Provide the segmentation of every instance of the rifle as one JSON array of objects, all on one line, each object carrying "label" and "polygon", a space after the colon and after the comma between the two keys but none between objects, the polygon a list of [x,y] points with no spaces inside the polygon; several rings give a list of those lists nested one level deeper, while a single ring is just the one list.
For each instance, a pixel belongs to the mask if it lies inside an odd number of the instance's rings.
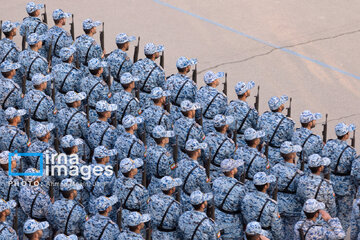
[{"label": "rifle", "polygon": [[26,88],[27,78],[26,80],[27,75],[27,71],[25,69],[25,72],[22,78],[22,91],[23,97],[26,93]]},{"label": "rifle", "polygon": [[55,129],[55,133],[54,146],[55,149],[59,154],[60,152],[59,144],[60,146],[59,141],[58,131],[56,127]]},{"label": "rifle", "polygon": [[327,134],[328,118],[328,114],[326,114],[325,121],[325,123],[323,125],[323,129],[322,133],[323,137],[323,143],[325,144],[327,140]]},{"label": "rifle", "polygon": [[133,63],[137,62],[138,60],[139,51],[140,37],[138,37],[138,41],[136,47],[135,45],[134,50]]},{"label": "rifle", "polygon": [[144,130],[140,135],[140,140],[144,143],[145,147],[147,145],[146,140],[146,124],[144,121]]},{"label": "rifle", "polygon": [[146,224],[145,222],[146,231],[146,235],[145,240],[149,240],[151,239],[151,235],[152,231],[151,224],[152,223],[148,222]]},{"label": "rifle", "polygon": [[18,229],[18,207],[19,203],[17,203],[15,211],[15,214],[13,220],[13,228],[17,233]]},{"label": "rifle", "polygon": [[146,161],[144,161],[144,163],[142,167],[142,184],[146,189],[147,187],[147,183],[146,168]]},{"label": "rifle", "polygon": [[28,137],[29,139],[30,137],[30,121],[31,115],[31,111],[29,108],[28,112],[28,116],[26,120],[25,118],[25,130],[26,134]]},{"label": "rifle", "polygon": [[82,160],[85,162],[87,162],[86,155],[86,146],[84,145],[86,145],[84,142],[83,147],[83,153]]},{"label": "rifle", "polygon": [[255,100],[254,107],[258,112],[259,110],[259,96],[260,84],[257,89],[257,95],[255,96]]},{"label": "rifle", "polygon": [[52,182],[50,182],[49,191],[49,195],[51,200],[55,199],[54,198],[54,187]]},{"label": "rifle", "polygon": [[22,39],[22,51],[24,51],[26,47],[26,36],[23,36]]},{"label": "rifle", "polygon": [[161,56],[160,57],[160,65],[164,70],[164,51],[163,51]]},{"label": "rifle", "polygon": [[195,83],[196,85],[197,83],[197,64],[195,64],[195,69],[193,71],[192,75],[192,79]]},{"label": "rifle", "polygon": [[46,4],[44,4],[44,13],[42,13],[43,21],[45,24],[48,24],[47,13]]},{"label": "rifle", "polygon": [[102,50],[104,51],[105,44],[104,39],[104,21],[102,24],[102,31],[100,31],[100,42]]},{"label": "rifle", "polygon": [[236,146],[237,144],[237,120],[235,120],[235,129],[233,131],[233,140],[234,142]]},{"label": "rifle", "polygon": [[290,96],[289,107],[287,109],[287,113],[286,117],[291,117],[291,113],[292,103],[292,99]]},{"label": "rifle", "polygon": [[227,78],[227,73],[225,73],[225,80],[223,84],[224,85],[223,89],[223,93],[227,96],[227,85],[228,87]]},{"label": "rifle", "polygon": [[122,207],[121,205],[117,212],[117,224],[119,228],[120,231],[122,231]]},{"label": "rifle", "polygon": [[[51,65],[52,65],[51,61],[52,57],[52,44],[53,38],[52,38],[51,42],[50,42],[48,51],[47,55],[47,59],[49,67],[49,69],[51,69]],[[55,49],[54,50],[55,52]]]},{"label": "rifle", "polygon": [[[175,144],[172,145],[173,153],[173,159],[176,165],[177,165],[178,159],[178,137],[176,134],[175,139]],[[180,202],[181,196],[181,189],[182,188],[178,187],[176,192],[175,199],[179,202]]]},{"label": "rifle", "polygon": [[118,113],[114,112],[112,117],[111,119],[111,123],[116,129],[118,125],[117,118],[116,114]]},{"label": "rifle", "polygon": [[104,76],[104,80],[107,84],[109,88],[110,91],[111,83],[111,70],[109,65],[108,67],[108,73],[110,73],[106,76]]},{"label": "rifle", "polygon": [[139,87],[140,86],[136,87],[135,92],[135,96],[139,101],[140,99],[140,91]]},{"label": "rifle", "polygon": [[[212,148],[210,146],[209,151],[208,159],[207,157],[206,160],[205,168],[206,174],[208,179],[211,179],[210,172],[211,161],[212,157],[211,152],[212,152]],[[214,204],[210,203],[209,202],[207,209],[207,216],[215,221],[215,208]]]},{"label": "rifle", "polygon": [[2,38],[2,22],[4,21],[0,20],[0,41]]},{"label": "rifle", "polygon": [[72,14],[72,22],[70,24],[70,32],[73,40],[75,40],[75,36],[74,21],[74,14]]},{"label": "rifle", "polygon": [[356,134],[355,130],[356,131],[355,129],[353,132],[353,138],[351,138],[351,145],[354,149],[356,144],[355,143],[356,137],[355,133]]},{"label": "rifle", "polygon": [[164,103],[164,108],[169,114],[171,110],[171,104],[169,100],[167,98],[165,105]]},{"label": "rifle", "polygon": [[272,199],[273,197],[273,200],[277,201],[278,187],[278,178],[276,178],[275,188],[273,192]]},{"label": "rifle", "polygon": [[202,126],[203,125],[203,121],[202,108],[199,109],[200,113],[200,117],[196,119],[196,122],[200,125]]}]

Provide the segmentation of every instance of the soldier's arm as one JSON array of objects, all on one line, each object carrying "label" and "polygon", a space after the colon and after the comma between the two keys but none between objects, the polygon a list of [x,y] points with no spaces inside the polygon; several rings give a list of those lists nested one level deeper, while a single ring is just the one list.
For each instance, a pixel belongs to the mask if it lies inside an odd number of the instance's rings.
[{"label": "soldier's arm", "polygon": [[327,221],[327,222],[331,229],[325,228],[322,229],[326,232],[325,233],[326,239],[344,239],[346,235],[342,227],[339,219],[337,218],[331,218],[331,219]]}]

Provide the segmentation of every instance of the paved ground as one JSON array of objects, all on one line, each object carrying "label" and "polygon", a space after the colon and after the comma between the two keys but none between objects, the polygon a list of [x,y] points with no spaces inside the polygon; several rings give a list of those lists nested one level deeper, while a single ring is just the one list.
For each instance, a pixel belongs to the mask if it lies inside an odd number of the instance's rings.
[{"label": "paved ground", "polygon": [[[360,73],[357,60],[360,56],[357,43],[360,36],[360,2],[355,0],[340,1],[332,0],[311,1],[279,0],[268,1],[264,0],[253,1],[237,0],[185,0],[179,1],[161,0],[104,0],[100,1],[90,0],[67,0],[57,1],[47,1],[49,19],[51,19],[51,11],[58,7],[75,14],[76,34],[81,34],[81,21],[88,17],[105,22],[106,48],[108,52],[115,48],[114,38],[117,33],[123,32],[142,37],[141,48],[147,41],[165,45],[166,49],[165,69],[168,75],[175,72],[175,60],[182,55],[198,58],[199,80],[206,70],[225,71],[229,73],[229,98],[235,98],[233,88],[237,81],[247,81],[252,80],[261,85],[261,95],[260,112],[267,110],[267,100],[272,96],[286,94],[293,97],[293,118],[297,121],[301,111],[305,109],[329,114],[329,138],[335,138],[333,128],[337,122],[354,123],[360,128]],[[1,4],[2,19],[19,20],[26,16],[25,7],[27,0],[16,0]],[[360,138],[356,148],[360,150]],[[321,125],[315,130],[320,133]],[[20,37],[16,40],[20,45]]]}]

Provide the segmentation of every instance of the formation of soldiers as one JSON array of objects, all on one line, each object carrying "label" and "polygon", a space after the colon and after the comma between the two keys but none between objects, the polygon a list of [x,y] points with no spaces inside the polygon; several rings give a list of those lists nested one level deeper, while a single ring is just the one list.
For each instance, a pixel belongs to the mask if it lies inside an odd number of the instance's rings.
[{"label": "formation of soldiers", "polygon": [[[324,125],[323,138],[311,132],[322,115],[305,110],[300,115],[300,127],[295,129],[295,123],[291,118],[291,104],[287,114],[283,114],[288,96],[272,97],[268,102],[269,111],[258,114],[259,93],[254,108],[247,103],[255,82],[238,82],[235,87],[237,98],[229,103],[227,96],[227,73],[210,71],[204,74],[205,87],[197,88],[196,59],[181,57],[175,62],[178,72],[167,78],[164,69],[164,46],[147,43],[144,48],[145,58],[138,60],[139,38],[132,61],[127,53],[135,37],[121,33],[116,36],[117,49],[106,55],[104,48],[104,31],[100,33],[101,45],[93,38],[102,22],[85,19],[82,25],[84,34],[75,38],[73,24],[69,33],[63,28],[71,14],[59,9],[53,11],[54,26],[48,29],[46,11],[43,22],[40,17],[44,5],[31,2],[25,7],[28,15],[21,24],[9,21],[2,22],[2,32],[5,36],[0,42],[0,199],[0,239],[119,239],[230,239],[234,240],[249,239],[342,239],[351,227],[351,240],[360,239],[360,198],[356,194],[360,176],[360,159],[355,150],[355,133],[350,146],[347,142],[356,126],[338,122],[335,128],[337,139],[327,140],[327,124]],[[39,174],[46,164],[40,156],[24,156],[15,153],[39,153],[50,156],[60,154],[70,157],[78,154],[81,160],[73,164],[55,157],[55,164],[64,164],[64,174]],[[92,174],[97,171],[102,174],[95,175],[82,172],[76,175],[69,174],[74,167],[87,167]],[[13,43],[18,29],[23,37],[22,51]],[[224,89],[221,93],[217,88],[224,79]],[[195,64],[192,79],[188,76]],[[155,62],[160,57],[160,66]]]}]

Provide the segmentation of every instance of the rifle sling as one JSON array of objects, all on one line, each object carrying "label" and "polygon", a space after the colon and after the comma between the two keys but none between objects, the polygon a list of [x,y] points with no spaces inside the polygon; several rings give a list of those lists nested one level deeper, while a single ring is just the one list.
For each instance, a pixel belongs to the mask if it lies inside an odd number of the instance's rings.
[{"label": "rifle sling", "polygon": [[195,165],[191,170],[191,172],[190,170],[184,180],[182,187],[184,194],[185,192],[188,196],[192,193],[189,194],[185,189],[186,184],[192,172],[197,168],[198,168],[198,165]]},{"label": "rifle sling", "polygon": [[90,90],[87,96],[87,104],[90,106],[88,107],[92,107],[89,105],[89,99],[92,92],[100,83],[101,85],[101,81],[100,81],[95,84],[93,86]]},{"label": "rifle sling", "polygon": [[215,163],[215,161],[216,157],[219,152],[219,151],[222,147],[223,145],[228,139],[226,136],[225,138],[221,143],[217,149],[213,157],[212,156],[212,160],[211,163],[217,167],[220,167],[220,165]]},{"label": "rifle sling", "polygon": [[247,113],[242,121],[242,122],[238,129],[237,128],[237,133],[241,134],[241,132],[240,132],[242,128],[246,121],[246,120],[248,117],[251,111],[251,109],[250,107]]},{"label": "rifle sling", "polygon": [[[235,186],[239,184],[241,185],[241,183],[237,181],[236,181],[234,185],[233,183],[233,185],[229,190],[221,203],[218,208],[220,210],[226,213],[230,213],[230,211],[225,210],[224,211],[223,206],[225,203],[227,198],[231,192],[235,187]],[[234,212],[235,215],[238,212]]]},{"label": "rifle sling", "polygon": [[91,188],[90,191],[93,195],[93,191],[98,180],[101,175],[98,175],[95,179],[94,183],[93,183]]},{"label": "rifle sling", "polygon": [[164,111],[161,116],[158,122],[158,125],[161,125],[161,122],[166,112]]},{"label": "rifle sling", "polygon": [[37,198],[41,192],[38,192],[32,202],[30,210],[30,217],[34,219],[33,214],[33,208]]},{"label": "rifle sling", "polygon": [[42,22],[38,22],[38,23],[35,28],[33,32],[34,33],[36,33],[37,29]]},{"label": "rifle sling", "polygon": [[41,119],[39,119],[37,118],[36,115],[38,109],[41,103],[46,97],[46,95],[42,97],[38,103],[33,114],[33,119],[39,121],[45,121]]},{"label": "rifle sling", "polygon": [[179,105],[178,103],[177,105],[177,100],[182,90],[183,89],[187,82],[189,82],[189,80],[188,80],[184,82],[177,93],[177,94],[174,100],[174,105],[180,106]]},{"label": "rifle sling", "polygon": [[13,49],[16,49],[16,47],[14,47],[10,48],[10,49],[4,56],[1,62],[0,63],[0,64],[4,62],[5,61],[7,57]]},{"label": "rifle sling", "polygon": [[130,146],[129,150],[128,151],[127,158],[129,158],[131,154],[131,151],[136,141],[135,139]]},{"label": "rifle sling", "polygon": [[123,204],[122,205],[124,209],[126,209],[131,210],[126,207],[126,204],[131,194],[134,190],[137,185],[138,187],[138,184],[134,184],[134,185],[129,192],[126,197]]},{"label": "rifle sling", "polygon": [[208,118],[205,116],[208,110],[218,95],[220,95],[219,91],[212,99],[208,105],[207,106],[203,114],[203,117]]},{"label": "rifle sling", "polygon": [[273,139],[275,136],[275,135],[281,124],[286,118],[285,115],[279,122],[274,131],[271,137],[269,142],[268,143],[270,146]]},{"label": "rifle sling", "polygon": [[10,196],[12,185],[10,182],[7,195],[6,199],[7,203],[10,199]]},{"label": "rifle sling", "polygon": [[59,40],[64,33],[64,31],[60,33],[55,42],[53,49],[53,55],[59,58],[59,57],[56,53],[56,48]]},{"label": "rifle sling", "polygon": [[101,240],[101,238],[105,231],[108,225],[110,224],[110,219],[106,224],[102,230],[101,234],[99,236],[98,240]]},{"label": "rifle sling", "polygon": [[187,133],[187,135],[185,141],[185,145],[186,143],[187,142],[190,135],[192,129],[195,125],[197,123],[194,122],[189,129]]},{"label": "rifle sling", "polygon": [[129,101],[125,107],[125,109],[124,109],[121,117],[120,122],[122,122],[124,115],[125,117],[126,111],[127,109],[130,104],[134,99],[135,101],[135,98],[133,98],[130,100]]},{"label": "rifle sling", "polygon": [[17,129],[16,132],[10,142],[8,150],[9,151],[11,152],[11,148],[14,140],[18,134],[19,132]]},{"label": "rifle sling", "polygon": [[192,235],[191,240],[193,240],[195,236],[198,229],[205,220],[209,218],[208,217],[204,217],[198,224],[195,229]]},{"label": "rifle sling", "polygon": [[63,87],[67,79],[72,71],[76,69],[77,68],[72,67],[72,68],[66,75],[62,82],[60,87],[59,92],[63,94],[65,94],[67,93],[63,91]]},{"label": "rifle sling", "polygon": [[269,198],[267,199],[266,200],[260,211],[259,215],[257,219],[257,223],[258,221],[260,224],[261,217],[263,212],[265,208],[265,207],[270,200]]},{"label": "rifle sling", "polygon": [[115,80],[116,78],[116,82],[117,80],[120,84],[120,78],[119,77],[121,70],[123,66],[126,61],[126,57],[123,62],[121,64],[117,72],[116,76],[117,77],[113,79]]},{"label": "rifle sling", "polygon": [[156,172],[155,177],[160,178],[164,177],[162,176],[160,176],[159,171],[159,164],[163,155],[166,153],[164,152],[163,152],[158,159],[156,166]]},{"label": "rifle sling", "polygon": [[65,127],[64,134],[67,135],[67,130],[69,125],[71,121],[74,117],[76,114],[81,112],[81,110],[79,110],[74,113],[72,115],[69,119]]},{"label": "rifle sling", "polygon": [[142,86],[140,90],[143,92],[144,92],[144,89],[146,84],[152,73],[157,67],[156,63],[155,65],[150,72],[145,80],[143,85]]},{"label": "rifle sling", "polygon": [[342,156],[346,150],[347,149],[351,147],[348,145],[342,150],[342,151],[339,156],[337,160],[337,162],[333,173],[336,174],[337,174],[338,170],[338,166],[340,162]]},{"label": "rifle sling", "polygon": [[[173,204],[174,202],[175,204],[176,200],[172,200],[170,204],[168,206],[163,216],[162,217],[161,221],[158,228],[160,231],[163,229],[163,225],[165,218],[168,212]],[[171,230],[164,229],[165,231],[169,231]]]},{"label": "rifle sling", "polygon": [[31,81],[30,76],[31,69],[34,63],[37,59],[41,58],[40,55],[34,58],[29,66],[28,71],[27,69],[27,74],[26,79],[30,81]]},{"label": "rifle sling", "polygon": [[8,99],[13,92],[17,89],[15,85],[14,86],[12,89],[5,98],[2,104],[2,109],[5,109],[5,104]]},{"label": "rifle sling", "polygon": [[310,138],[312,136],[316,136],[314,134],[310,134],[305,140],[301,146],[302,148],[302,150],[300,154],[301,159],[302,161],[303,155],[304,147],[307,142]]},{"label": "rifle sling", "polygon": [[86,53],[85,58],[84,65],[87,66],[88,66],[88,56],[90,52],[90,50],[94,42],[94,40],[90,45]]},{"label": "rifle sling", "polygon": [[314,199],[316,199],[320,190],[322,184],[324,180],[325,179],[322,179],[319,184],[317,188],[317,190],[315,194]]},{"label": "rifle sling", "polygon": [[75,204],[74,205],[71,209],[67,218],[65,226],[65,235],[69,235],[68,232],[67,227],[68,229],[68,224],[72,213],[75,208],[78,204],[77,203]]},{"label": "rifle sling", "polygon": [[108,125],[104,131],[101,136],[99,145],[101,146],[103,142],[104,137],[107,131],[111,126],[110,124],[109,127]]},{"label": "rifle sling", "polygon": [[288,189],[295,178],[298,174],[297,170],[291,179],[288,183],[284,190],[280,191],[279,189],[280,192],[294,194],[296,193],[296,191],[294,192],[289,192]]},{"label": "rifle sling", "polygon": [[245,174],[245,178],[249,179],[248,174],[249,171],[251,166],[252,166],[252,165],[254,161],[258,155],[256,153],[251,160],[246,170]]}]

